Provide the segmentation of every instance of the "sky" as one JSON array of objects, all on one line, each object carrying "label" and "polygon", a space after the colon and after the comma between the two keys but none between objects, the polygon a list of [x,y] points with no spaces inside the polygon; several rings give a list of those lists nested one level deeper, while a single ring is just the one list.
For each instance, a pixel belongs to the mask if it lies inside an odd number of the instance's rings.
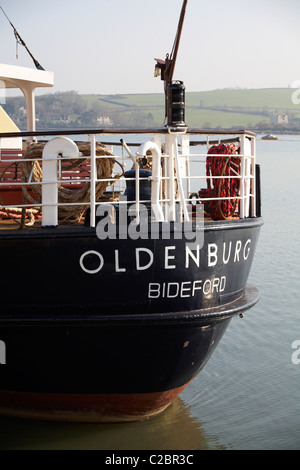
[{"label": "sky", "polygon": [[[0,0],[0,4],[35,58],[45,69],[53,72],[55,85],[50,92],[74,90],[82,94],[163,93],[163,84],[160,78],[154,78],[155,58],[165,59],[167,53],[171,52],[183,0],[67,0]],[[189,0],[173,79],[184,81],[186,91],[201,91],[228,88],[267,88],[298,87],[300,82],[300,0]],[[16,42],[12,27],[0,9],[0,63],[30,67],[35,67],[24,47],[18,45],[18,60],[16,56]],[[50,93],[49,88],[38,91],[44,93]]]}]

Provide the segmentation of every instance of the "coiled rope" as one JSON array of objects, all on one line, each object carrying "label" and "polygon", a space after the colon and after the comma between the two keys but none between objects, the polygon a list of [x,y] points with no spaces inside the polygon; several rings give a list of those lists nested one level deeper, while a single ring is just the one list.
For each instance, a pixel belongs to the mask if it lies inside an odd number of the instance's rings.
[{"label": "coiled rope", "polygon": [[[22,226],[32,225],[34,221],[34,217],[41,213],[41,209],[39,206],[42,202],[42,167],[39,162],[42,158],[42,153],[46,142],[38,142],[30,145],[26,151],[23,158],[16,163],[20,165],[20,169],[22,188],[23,205],[28,201],[36,206],[35,208],[23,208],[21,211],[22,217],[20,222],[20,209],[9,208],[5,208],[0,197],[0,202],[2,206],[1,210],[6,212],[7,215]],[[58,218],[60,223],[75,223],[80,222],[85,212],[90,201],[90,181],[82,184],[76,184],[76,180],[68,180],[58,185]],[[96,144],[96,156],[107,156],[107,158],[96,158],[97,180],[95,187],[96,200],[101,198],[108,185],[112,184],[124,174],[124,169],[120,163],[113,157],[113,153],[102,144],[98,142]],[[81,172],[87,172],[87,158],[73,159],[63,158],[64,166],[63,171],[70,171],[78,173],[78,179]],[[85,157],[90,156],[90,142],[76,142],[80,152]],[[118,163],[122,170],[120,174],[112,176],[114,163]],[[64,186],[74,181],[74,190]],[[0,177],[0,181],[3,179],[6,169]],[[30,218],[29,222],[25,222],[26,217]],[[37,183],[30,185],[27,183]]]},{"label": "coiled rope", "polygon": [[[217,200],[213,200],[209,201],[210,215],[213,220],[224,220],[233,218],[236,211],[239,199],[238,198],[240,191],[240,172],[241,158],[236,156],[239,152],[239,147],[233,144],[221,144],[212,146],[208,151],[206,163],[207,187],[207,198],[220,198]],[[227,158],[223,156],[217,157],[208,155],[215,154],[229,155]]]}]

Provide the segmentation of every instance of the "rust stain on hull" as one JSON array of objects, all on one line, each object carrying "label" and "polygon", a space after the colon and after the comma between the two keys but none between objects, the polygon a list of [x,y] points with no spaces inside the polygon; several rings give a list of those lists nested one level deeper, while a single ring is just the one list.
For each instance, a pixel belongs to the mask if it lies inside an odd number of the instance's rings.
[{"label": "rust stain on hull", "polygon": [[0,414],[9,416],[43,420],[78,422],[125,422],[142,420],[158,414],[165,410],[174,400],[189,384],[167,391],[150,393],[124,394],[56,394],[4,391],[0,391]]}]

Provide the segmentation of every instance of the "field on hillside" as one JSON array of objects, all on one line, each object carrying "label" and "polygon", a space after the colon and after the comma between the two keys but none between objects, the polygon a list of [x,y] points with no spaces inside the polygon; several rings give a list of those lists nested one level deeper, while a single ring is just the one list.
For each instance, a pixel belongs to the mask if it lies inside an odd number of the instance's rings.
[{"label": "field on hillside", "polygon": [[[271,115],[283,113],[288,114],[290,122],[294,120],[300,119],[300,104],[292,103],[292,97],[295,90],[289,88],[285,89],[277,89],[228,89],[197,92],[186,92],[186,124],[191,127],[214,127],[229,128],[238,126],[251,128],[256,126],[260,123],[270,123]],[[124,118],[129,118],[132,113],[151,113],[154,121],[158,125],[162,124],[164,117],[164,98],[163,94],[142,94],[97,96],[98,103],[108,112],[118,112]]]},{"label": "field on hillside", "polygon": [[[273,109],[279,109],[283,110],[296,108],[300,114],[300,104],[296,105],[292,103],[292,96],[295,90],[290,88],[286,88],[280,89],[272,88],[270,89],[225,89],[197,92],[188,92],[186,89],[186,106],[200,106],[201,101],[204,106],[252,107],[260,109],[266,107]],[[164,106],[164,96],[162,92],[161,94],[148,94],[108,95],[85,95],[88,97],[93,97],[97,99],[108,106],[112,104],[119,106],[140,106],[145,107],[160,106]]]},{"label": "field on hillside", "polygon": [[[187,105],[192,105],[196,103],[200,104],[201,100],[203,105],[208,106],[221,106],[251,108],[261,109],[265,108],[285,110],[295,108],[295,106],[292,102],[292,95],[295,90],[288,88],[280,89],[270,88],[268,89],[230,89],[216,90],[201,92],[195,92],[187,93],[187,97],[186,101]],[[298,111],[300,113],[300,105],[297,105]]]}]

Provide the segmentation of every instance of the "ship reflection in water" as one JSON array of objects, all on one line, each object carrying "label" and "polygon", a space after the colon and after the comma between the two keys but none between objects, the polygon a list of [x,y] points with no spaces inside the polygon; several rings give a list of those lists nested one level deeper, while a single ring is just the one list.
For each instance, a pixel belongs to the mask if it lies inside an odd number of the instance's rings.
[{"label": "ship reflection in water", "polygon": [[225,446],[219,445],[217,436],[211,436],[203,431],[201,423],[190,414],[189,407],[178,397],[162,414],[152,418],[137,422],[116,424],[106,424],[64,423],[28,420],[16,418],[0,417],[0,450],[108,450],[182,450],[224,450]]}]

